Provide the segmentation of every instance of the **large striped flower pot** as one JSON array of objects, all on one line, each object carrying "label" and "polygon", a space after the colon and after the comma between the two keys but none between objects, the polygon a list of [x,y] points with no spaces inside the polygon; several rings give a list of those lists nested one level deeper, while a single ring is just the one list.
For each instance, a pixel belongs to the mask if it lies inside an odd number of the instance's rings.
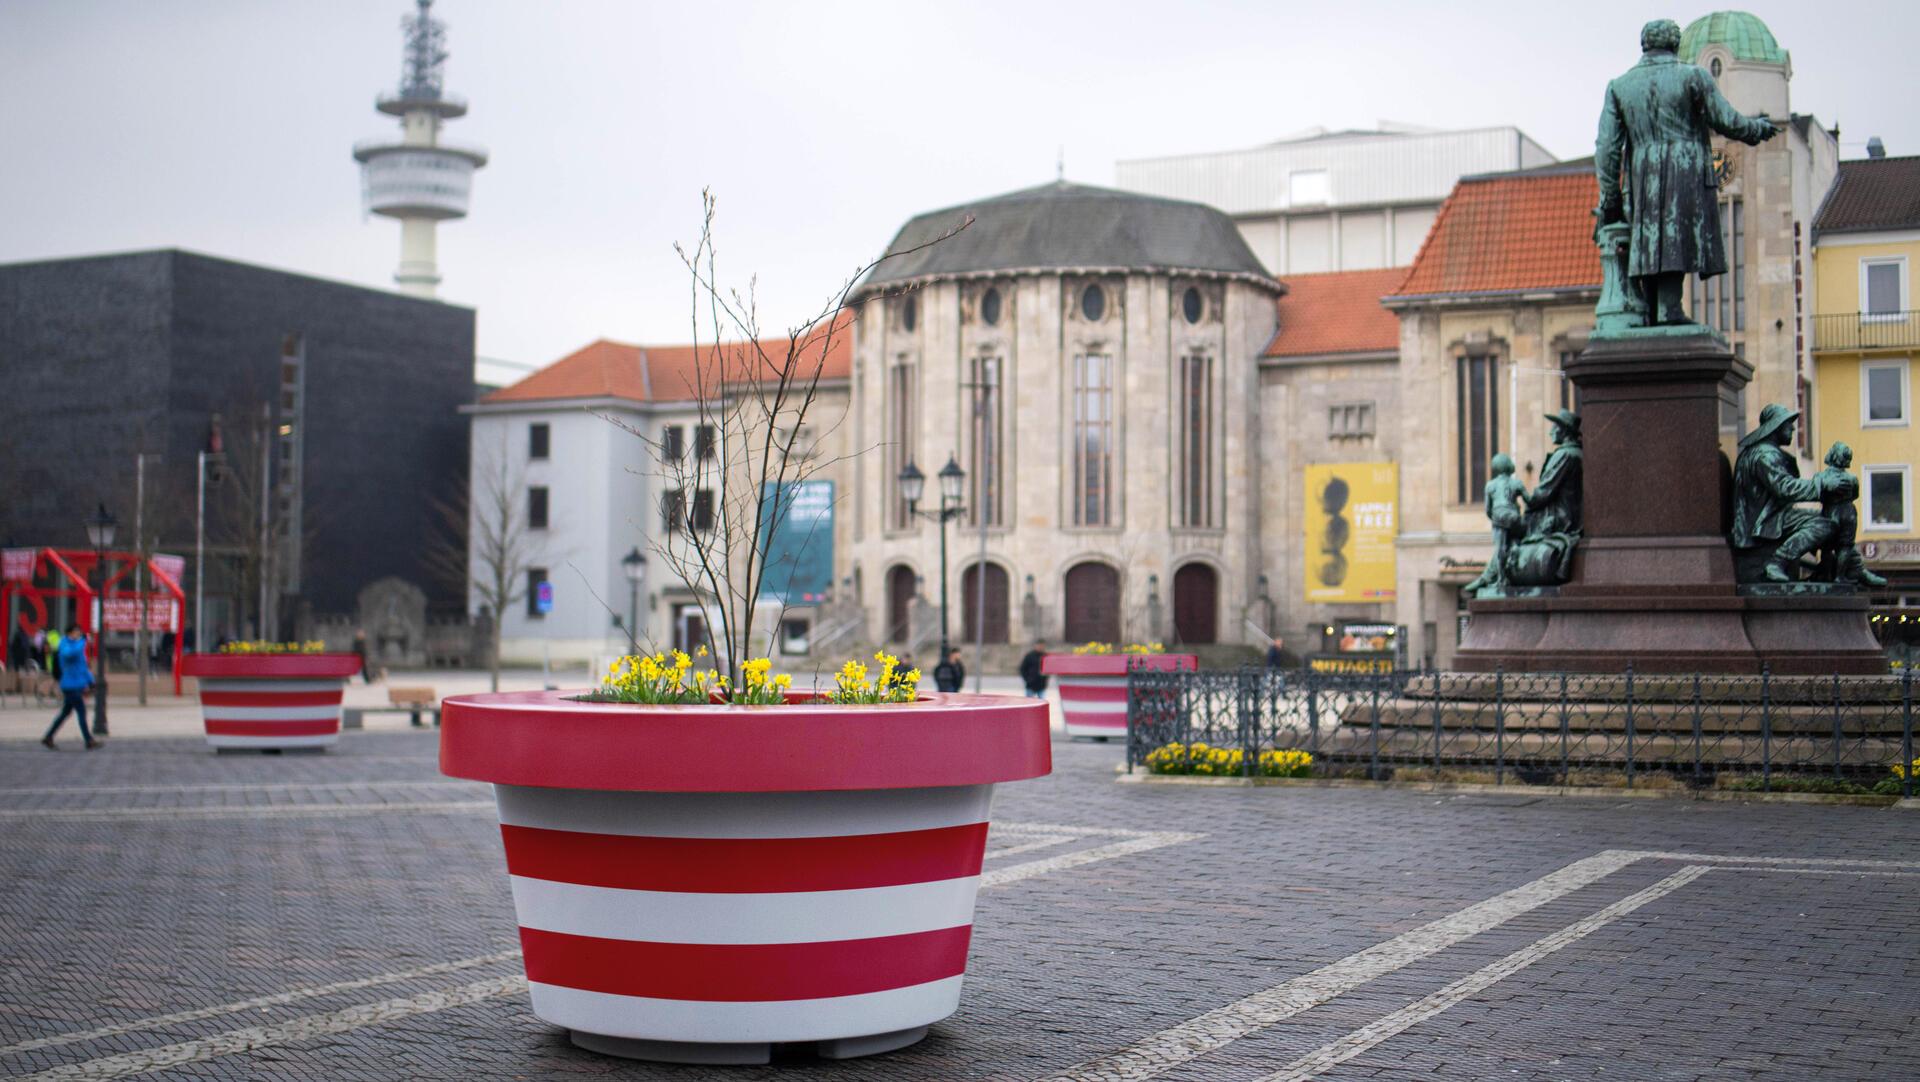
[{"label": "large striped flower pot", "polygon": [[182,673],[196,678],[208,743],[214,748],[266,750],[325,747],[337,742],[340,731],[344,685],[360,668],[360,658],[350,653],[322,654],[187,654],[182,660]]},{"label": "large striped flower pot", "polygon": [[773,1044],[810,1042],[821,1056],[844,1058],[904,1047],[956,1009],[964,974],[993,784],[1047,774],[1051,765],[1045,704],[1008,696],[942,694],[895,706],[653,707],[588,703],[550,691],[452,697],[444,703],[440,766],[447,775],[494,783],[533,1010],[588,1049],[638,1058],[707,1063],[767,1063]]},{"label": "large striped flower pot", "polygon": [[1197,656],[1189,654],[1112,654],[1098,655],[1048,654],[1042,660],[1042,672],[1055,676],[1067,735],[1071,737],[1125,737],[1127,729],[1127,674],[1131,666],[1156,671],[1190,671],[1197,668]]}]

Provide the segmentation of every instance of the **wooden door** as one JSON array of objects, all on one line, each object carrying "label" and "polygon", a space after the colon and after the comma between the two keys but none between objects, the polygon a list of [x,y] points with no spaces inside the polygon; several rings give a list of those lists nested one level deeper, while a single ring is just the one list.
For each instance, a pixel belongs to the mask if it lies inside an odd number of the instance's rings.
[{"label": "wooden door", "polygon": [[1103,563],[1087,562],[1072,567],[1065,576],[1064,626],[1062,635],[1068,644],[1088,642],[1115,642],[1120,636],[1120,578],[1117,570]]},{"label": "wooden door", "polygon": [[911,631],[910,624],[911,605],[915,592],[915,576],[913,571],[905,565],[896,565],[888,571],[886,580],[887,602],[887,616],[886,641],[890,643],[907,643]]},{"label": "wooden door", "polygon": [[[1004,643],[1009,641],[1009,579],[1005,569],[995,564],[975,564],[964,570],[961,580],[964,642]],[[985,591],[984,626],[976,622],[979,616],[981,580],[980,570],[984,566]],[[984,631],[984,641],[977,638],[979,631]]]},{"label": "wooden door", "polygon": [[1173,581],[1173,622],[1176,641],[1187,644],[1204,644],[1217,642],[1218,579],[1213,569],[1205,564],[1191,563],[1177,569]]}]

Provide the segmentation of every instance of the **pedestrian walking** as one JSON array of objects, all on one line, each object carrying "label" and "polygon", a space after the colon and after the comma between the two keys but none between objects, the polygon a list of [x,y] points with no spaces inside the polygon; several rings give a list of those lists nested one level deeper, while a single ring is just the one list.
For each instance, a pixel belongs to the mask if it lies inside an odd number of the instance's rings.
[{"label": "pedestrian walking", "polygon": [[86,638],[75,623],[60,640],[58,663],[59,682],[63,696],[63,706],[43,738],[42,744],[50,750],[56,750],[55,735],[70,714],[75,715],[85,749],[93,750],[101,744],[92,738],[87,722],[86,693],[95,683],[86,658]]},{"label": "pedestrian walking", "polygon": [[935,668],[934,675],[937,690],[943,692],[958,692],[962,689],[965,679],[965,668],[963,664],[961,650],[955,648],[950,650],[946,658]]},{"label": "pedestrian walking", "polygon": [[370,660],[367,634],[363,628],[356,628],[353,640],[353,651],[359,658],[363,683],[369,685],[374,682],[374,673]]},{"label": "pedestrian walking", "polygon": [[1274,637],[1266,653],[1266,667],[1270,669],[1285,668],[1285,659],[1283,650],[1284,642],[1283,637]]},{"label": "pedestrian walking", "polygon": [[1035,640],[1031,650],[1023,656],[1019,666],[1019,672],[1025,686],[1026,697],[1044,699],[1049,678],[1042,672],[1042,665],[1048,645],[1044,639]]}]

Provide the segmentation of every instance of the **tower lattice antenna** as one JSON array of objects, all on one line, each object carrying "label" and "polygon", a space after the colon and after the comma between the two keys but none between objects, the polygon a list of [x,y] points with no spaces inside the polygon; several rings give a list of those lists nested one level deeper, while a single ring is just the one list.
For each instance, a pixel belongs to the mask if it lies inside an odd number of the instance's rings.
[{"label": "tower lattice antenna", "polygon": [[445,47],[445,24],[430,15],[432,0],[417,0],[417,13],[402,20],[405,43],[400,94],[401,98],[433,100],[441,96],[443,81],[443,66],[448,57]]}]

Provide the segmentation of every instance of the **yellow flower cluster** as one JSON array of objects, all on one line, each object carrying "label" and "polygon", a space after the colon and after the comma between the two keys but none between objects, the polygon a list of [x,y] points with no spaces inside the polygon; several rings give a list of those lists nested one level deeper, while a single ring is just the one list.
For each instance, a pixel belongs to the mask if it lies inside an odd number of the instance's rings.
[{"label": "yellow flower cluster", "polygon": [[1244,771],[1244,751],[1238,749],[1216,748],[1197,740],[1191,744],[1172,742],[1148,753],[1146,763],[1152,773],[1211,776],[1238,776]]},{"label": "yellow flower cluster", "polygon": [[1895,778],[1904,779],[1911,773],[1916,780],[1920,780],[1920,759],[1915,759],[1910,765],[1904,766],[1898,763],[1889,764],[1889,768]]},{"label": "yellow flower cluster", "polygon": [[1311,753],[1296,749],[1275,749],[1261,752],[1258,758],[1259,774],[1268,777],[1307,777],[1311,775],[1313,760]]},{"label": "yellow flower cluster", "polygon": [[[1219,748],[1195,740],[1192,744],[1172,742],[1150,751],[1144,760],[1151,773],[1159,774],[1211,776],[1238,776],[1245,772],[1245,753],[1241,749]],[[1294,748],[1261,751],[1256,762],[1259,775],[1269,777],[1310,777],[1313,760],[1309,753]]]},{"label": "yellow flower cluster", "polygon": [[254,655],[279,654],[317,654],[325,651],[325,643],[319,639],[302,642],[273,642],[258,640],[246,641],[231,641],[219,647],[219,653],[224,654]]},{"label": "yellow flower cluster", "polygon": [[[1115,644],[1103,642],[1089,642],[1072,648],[1072,653],[1078,655],[1109,655],[1116,652]],[[1139,655],[1157,654],[1165,652],[1164,644],[1157,642],[1131,643],[1119,648],[1118,652]]]},{"label": "yellow flower cluster", "polygon": [[786,702],[786,694],[792,687],[792,677],[787,674],[771,674],[771,658],[763,658],[748,661],[742,665],[742,685],[729,700],[736,705],[777,705]]},{"label": "yellow flower cluster", "polygon": [[860,705],[913,702],[917,697],[917,685],[922,673],[916,668],[903,672],[899,670],[899,658],[882,650],[872,657],[881,666],[877,679],[869,679],[870,671],[866,665],[856,660],[847,661],[836,675],[836,688],[825,696],[828,702],[846,705]]},{"label": "yellow flower cluster", "polygon": [[682,650],[622,657],[611,663],[599,697],[612,701],[637,704],[705,703],[711,701],[713,693],[727,691],[728,678],[712,668],[692,672],[693,659]]}]

